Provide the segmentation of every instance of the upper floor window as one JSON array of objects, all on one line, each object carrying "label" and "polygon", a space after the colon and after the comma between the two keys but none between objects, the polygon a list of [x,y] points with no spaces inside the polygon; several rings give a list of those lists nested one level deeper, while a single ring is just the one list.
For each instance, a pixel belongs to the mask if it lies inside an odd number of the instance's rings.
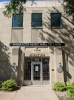
[{"label": "upper floor window", "polygon": [[61,13],[51,13],[51,27],[61,27],[62,25],[61,17]]},{"label": "upper floor window", "polygon": [[42,13],[32,13],[31,16],[31,27],[42,27]]},{"label": "upper floor window", "polygon": [[23,27],[23,14],[13,14],[12,17],[12,27]]}]

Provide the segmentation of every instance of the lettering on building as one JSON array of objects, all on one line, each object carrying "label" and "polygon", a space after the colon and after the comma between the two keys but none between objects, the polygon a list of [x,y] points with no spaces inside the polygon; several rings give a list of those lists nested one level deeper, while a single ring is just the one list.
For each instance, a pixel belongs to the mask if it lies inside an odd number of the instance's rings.
[{"label": "lettering on building", "polygon": [[45,54],[30,54],[31,57],[45,57]]}]

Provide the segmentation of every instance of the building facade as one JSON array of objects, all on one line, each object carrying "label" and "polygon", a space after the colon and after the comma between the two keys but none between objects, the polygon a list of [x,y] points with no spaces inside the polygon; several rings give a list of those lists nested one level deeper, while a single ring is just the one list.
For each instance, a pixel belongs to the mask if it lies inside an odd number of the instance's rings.
[{"label": "building facade", "polygon": [[[5,10],[4,6],[6,3],[4,2],[0,3],[0,80],[5,81],[3,80],[11,79],[9,78],[15,79],[18,85],[48,85],[52,86],[54,83],[58,81],[67,83],[73,81],[74,81],[74,77],[73,70],[74,72],[73,53],[73,38],[71,34],[70,34],[73,28],[73,24],[68,20],[70,19],[66,17],[62,4],[56,0],[52,1],[48,0],[50,1],[37,1],[32,5],[31,6],[31,2],[27,2],[26,5],[23,6],[26,7],[26,12],[24,9],[23,13],[14,15],[14,14],[9,18],[5,17],[2,12]],[[49,46],[45,44],[48,43],[65,43],[65,46]],[[23,43],[21,47],[20,43]],[[60,66],[59,63],[61,63],[61,67],[58,66]],[[17,44],[19,46],[16,46],[16,42]],[[41,44],[39,46],[39,43],[43,43]],[[24,45],[25,42],[25,47]],[[13,43],[13,47],[12,45]]]}]

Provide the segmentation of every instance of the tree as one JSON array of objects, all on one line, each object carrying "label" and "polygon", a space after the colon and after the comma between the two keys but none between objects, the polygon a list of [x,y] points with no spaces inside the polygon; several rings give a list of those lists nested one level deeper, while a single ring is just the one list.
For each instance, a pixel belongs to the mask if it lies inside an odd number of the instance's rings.
[{"label": "tree", "polygon": [[74,15],[74,0],[64,0],[64,8],[67,14],[70,15]]},{"label": "tree", "polygon": [[[25,4],[27,0],[12,0],[6,5],[5,6],[6,9],[3,11],[3,14],[7,17],[11,17],[12,12],[13,13],[16,14],[18,11],[18,13],[22,13],[23,12],[23,8],[24,8],[23,4]],[[32,1],[32,5],[34,1],[34,0],[29,0]]]},{"label": "tree", "polygon": [[[11,17],[11,14],[14,13],[14,14],[18,12],[22,12],[24,7],[23,6],[23,2],[25,4],[27,0],[12,0],[5,6],[6,10],[4,11],[3,12],[6,17]],[[62,0],[64,1],[63,6],[64,4],[64,8],[67,14],[70,15],[74,15],[74,0]],[[29,0],[32,1],[32,5],[34,2],[34,0]]]}]

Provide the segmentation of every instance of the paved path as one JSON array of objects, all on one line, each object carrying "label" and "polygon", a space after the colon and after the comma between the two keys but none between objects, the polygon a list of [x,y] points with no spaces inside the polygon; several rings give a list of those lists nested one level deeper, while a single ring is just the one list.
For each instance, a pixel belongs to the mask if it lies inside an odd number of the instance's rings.
[{"label": "paved path", "polygon": [[0,100],[12,100],[18,92],[17,91],[11,92],[7,92],[3,91],[5,92],[1,91],[0,92]]},{"label": "paved path", "polygon": [[42,86],[23,86],[20,90],[12,92],[2,92],[1,90],[0,95],[0,100],[59,100],[55,93],[52,89],[51,87],[45,86],[46,87]]}]

